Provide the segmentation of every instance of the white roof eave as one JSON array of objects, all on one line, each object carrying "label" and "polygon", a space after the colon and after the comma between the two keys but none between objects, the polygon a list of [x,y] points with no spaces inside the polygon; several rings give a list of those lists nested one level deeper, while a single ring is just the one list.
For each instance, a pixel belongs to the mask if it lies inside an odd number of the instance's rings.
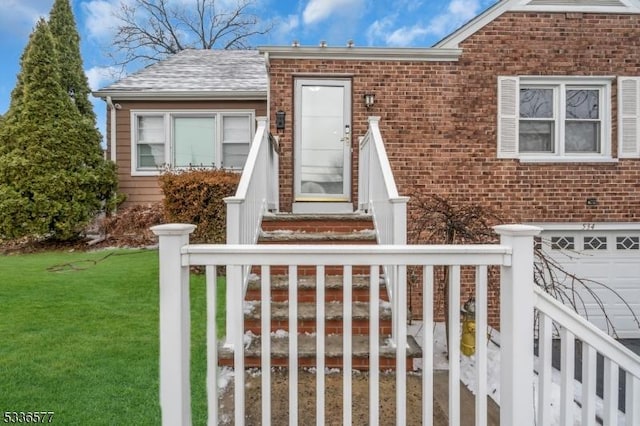
[{"label": "white roof eave", "polygon": [[141,91],[107,90],[100,90],[92,92],[92,96],[103,99],[110,97],[115,100],[267,100],[267,91],[185,91]]},{"label": "white roof eave", "polygon": [[430,48],[399,48],[353,47],[310,47],[262,46],[258,48],[259,52],[267,54],[269,59],[316,59],[349,60],[394,61],[413,61],[424,62],[447,61],[457,61],[462,53],[462,49]]}]

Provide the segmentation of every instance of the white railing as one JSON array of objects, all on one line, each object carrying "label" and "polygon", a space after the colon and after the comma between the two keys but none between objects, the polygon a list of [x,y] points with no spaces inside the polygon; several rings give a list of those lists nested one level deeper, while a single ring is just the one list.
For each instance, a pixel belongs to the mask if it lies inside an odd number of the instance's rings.
[{"label": "white railing", "polygon": [[[597,418],[601,418],[603,426],[621,424],[620,418],[624,418],[626,425],[640,425],[640,358],[630,350],[621,345],[612,338],[540,289],[535,287],[534,306],[537,312],[538,328],[538,387],[537,424],[543,425],[551,424],[551,418],[559,418],[559,424],[570,425],[578,423],[582,425],[596,425]],[[560,368],[559,383],[553,383],[552,351],[553,341],[558,334],[560,338]],[[597,412],[596,379],[598,379],[597,362],[598,353],[604,358],[603,371],[600,378],[603,382],[603,411]],[[576,340],[581,341],[582,359],[581,382],[574,381]],[[625,413],[619,412],[619,369],[624,371],[625,383]],[[552,407],[550,396],[553,392],[552,386],[560,386],[560,405]],[[580,412],[577,416],[574,400],[577,393],[580,397]]]},{"label": "white railing", "polygon": [[[268,130],[268,120],[264,117],[257,118],[258,126],[235,195],[225,198],[227,209],[226,219],[227,223],[226,244],[256,244],[260,233],[262,217],[267,209],[278,210],[278,149]],[[227,300],[234,300],[245,293],[250,269],[250,264],[242,268],[229,266],[227,274],[242,282],[242,286],[233,286],[227,287]],[[227,339],[231,334],[231,328],[233,323],[229,321],[231,313],[227,310]]]},{"label": "white railing", "polygon": [[[438,246],[408,245],[353,246],[221,245],[188,245],[188,235],[195,228],[191,225],[171,224],[152,228],[160,241],[160,398],[163,425],[191,425],[190,344],[189,269],[191,265],[205,265],[207,293],[207,351],[208,425],[216,425],[218,421],[216,314],[216,265],[231,265],[238,268],[253,264],[261,265],[261,297],[262,333],[261,338],[262,424],[271,424],[270,370],[270,268],[274,265],[288,265],[289,289],[289,383],[298,383],[297,296],[297,269],[299,265],[316,265],[318,300],[324,300],[325,266],[342,265],[344,275],[344,314],[343,363],[345,372],[351,370],[351,328],[349,324],[353,266],[368,266],[370,271],[370,330],[377,330],[379,322],[378,279],[381,265],[390,265],[398,271],[397,295],[407,295],[406,266],[418,265],[422,268],[424,307],[423,365],[422,406],[423,424],[431,424],[433,409],[433,320],[434,265],[450,265],[450,336],[458,336],[460,332],[460,310],[461,266],[475,267],[476,287],[476,425],[487,425],[487,298],[488,266],[499,265],[501,272],[501,358],[502,370],[501,425],[534,425],[533,394],[533,236],[539,232],[538,228],[519,225],[507,225],[495,227],[502,240],[500,245],[442,245]],[[421,416],[417,412],[406,413],[406,327],[400,327],[395,348],[396,376],[396,424],[407,424],[407,416]],[[227,311],[232,313],[226,321],[232,321],[230,341],[236,372],[244,372],[243,296],[238,292],[225,302]],[[456,343],[449,348],[449,419],[451,426],[460,424],[460,350]],[[371,426],[379,424],[379,334],[370,333],[369,409]],[[245,374],[234,374],[234,423],[239,426],[245,422]],[[317,371],[324,371],[325,362],[324,303],[317,304],[316,362]],[[352,424],[351,374],[343,374],[343,424]],[[324,374],[317,374],[317,424],[324,424]],[[298,424],[298,387],[289,387],[289,424]],[[227,275],[227,287],[242,286],[239,277]]]},{"label": "white railing", "polygon": [[265,211],[269,209],[277,209],[278,195],[277,188],[278,156],[276,150],[271,141],[266,117],[257,118],[258,126],[235,195],[224,199],[227,205],[227,244],[256,244],[259,235],[261,220]]},{"label": "white railing", "polygon": [[369,127],[367,133],[360,140],[358,194],[358,204],[360,210],[370,212],[374,219],[377,238],[379,244],[406,244],[406,207],[409,197],[399,196],[393,175],[379,128],[379,117],[369,117]]},{"label": "white railing", "polygon": [[[379,128],[379,117],[369,117],[369,127],[367,133],[360,140],[359,162],[358,199],[359,210],[368,212],[372,215],[378,244],[390,244],[399,245],[406,244],[406,226],[407,204],[409,197],[399,196],[398,192]],[[398,328],[402,328],[406,322],[406,299],[399,293],[396,284],[397,280],[406,278],[397,276],[401,271],[384,264],[384,274],[388,296],[392,307],[392,339],[396,344],[400,344],[396,337]]]}]

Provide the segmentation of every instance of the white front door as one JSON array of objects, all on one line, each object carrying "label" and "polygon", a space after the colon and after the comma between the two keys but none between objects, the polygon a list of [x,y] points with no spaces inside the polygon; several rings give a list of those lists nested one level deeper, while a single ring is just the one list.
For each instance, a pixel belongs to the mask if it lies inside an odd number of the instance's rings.
[{"label": "white front door", "polygon": [[351,202],[351,82],[347,79],[297,79],[295,86],[295,127],[294,178],[295,202]]}]

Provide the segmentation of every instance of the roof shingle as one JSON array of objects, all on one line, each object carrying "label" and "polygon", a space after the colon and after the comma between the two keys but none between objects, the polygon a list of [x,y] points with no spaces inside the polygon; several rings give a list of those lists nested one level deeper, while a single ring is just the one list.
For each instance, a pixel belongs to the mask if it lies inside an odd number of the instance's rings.
[{"label": "roof shingle", "polygon": [[119,93],[126,94],[163,94],[196,92],[201,93],[210,92],[213,96],[217,92],[221,93],[238,92],[267,92],[267,75],[264,57],[256,50],[204,50],[188,49],[180,52],[166,59],[153,64],[95,92],[96,96]]}]

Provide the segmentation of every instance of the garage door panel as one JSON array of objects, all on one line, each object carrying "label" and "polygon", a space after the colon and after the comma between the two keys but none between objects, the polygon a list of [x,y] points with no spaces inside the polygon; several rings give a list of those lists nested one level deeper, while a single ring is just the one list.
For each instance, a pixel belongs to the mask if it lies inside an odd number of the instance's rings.
[{"label": "garage door panel", "polygon": [[[593,295],[579,283],[574,283],[573,288],[577,291],[576,298],[581,298],[583,304],[579,309],[588,320],[603,330],[608,331],[602,309],[594,299],[594,296],[600,299],[605,306],[606,312],[620,337],[640,338],[640,330],[629,309],[620,298],[627,302],[636,316],[640,316],[640,250],[630,249],[622,249],[617,243],[621,235],[635,238],[640,235],[639,230],[629,231],[614,230],[616,231],[597,231],[543,232],[543,241],[549,242],[545,253],[569,273],[585,280]],[[551,249],[553,237],[557,243],[563,235],[566,241],[571,236],[575,244],[572,250]],[[606,249],[598,250],[589,248],[584,242],[593,241],[593,236],[598,236],[600,241],[607,241]],[[566,286],[571,287],[571,278],[558,273],[558,277]],[[565,292],[569,295],[572,289],[568,288]],[[610,288],[596,284],[601,283]]]}]

